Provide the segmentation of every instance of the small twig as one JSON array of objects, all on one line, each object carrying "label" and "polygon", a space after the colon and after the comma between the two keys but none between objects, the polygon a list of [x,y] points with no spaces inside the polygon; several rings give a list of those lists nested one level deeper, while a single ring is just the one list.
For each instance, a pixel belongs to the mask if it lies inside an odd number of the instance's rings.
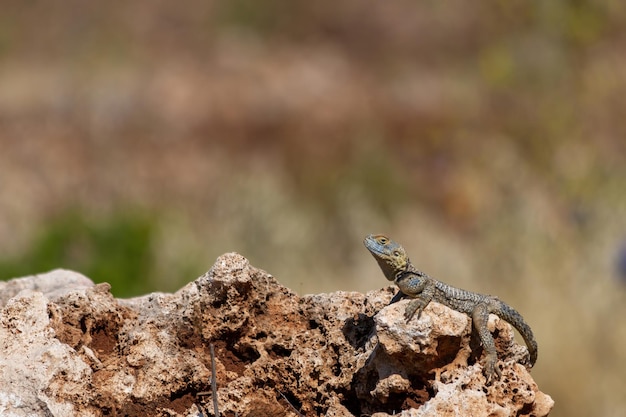
[{"label": "small twig", "polygon": [[[214,409],[214,416],[219,417],[220,415],[218,403],[217,393],[216,370],[214,349],[214,345],[210,343],[211,372],[211,392],[206,391],[198,392],[195,396],[204,396],[212,394],[213,403]],[[201,406],[199,406],[202,412],[206,413],[205,409]]]},{"label": "small twig", "polygon": [[217,391],[216,374],[215,358],[214,349],[214,345],[212,342],[210,345],[211,367],[212,376],[211,380],[211,384],[213,396],[214,413],[216,417],[220,416],[218,405]]},{"label": "small twig", "polygon": [[199,417],[203,417],[207,416],[208,417],[208,414],[204,408],[201,404],[196,404],[199,409]]},{"label": "small twig", "polygon": [[299,417],[304,417],[304,415],[300,413],[296,407],[292,404],[282,392],[278,391],[278,392],[282,397],[289,405],[293,410]]}]

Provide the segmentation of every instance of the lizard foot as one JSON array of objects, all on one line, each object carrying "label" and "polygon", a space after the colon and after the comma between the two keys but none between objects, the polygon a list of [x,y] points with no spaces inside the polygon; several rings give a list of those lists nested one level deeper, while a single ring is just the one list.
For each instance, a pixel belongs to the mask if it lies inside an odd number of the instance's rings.
[{"label": "lizard foot", "polygon": [[421,298],[416,298],[409,303],[406,308],[404,316],[407,323],[411,320],[416,313],[418,320],[421,316],[421,314],[427,303],[425,303]]},{"label": "lizard foot", "polygon": [[502,375],[502,371],[497,365],[497,357],[494,355],[487,355],[485,361],[483,369],[484,375],[485,373],[486,381],[487,385],[490,385],[494,380],[499,380]]}]

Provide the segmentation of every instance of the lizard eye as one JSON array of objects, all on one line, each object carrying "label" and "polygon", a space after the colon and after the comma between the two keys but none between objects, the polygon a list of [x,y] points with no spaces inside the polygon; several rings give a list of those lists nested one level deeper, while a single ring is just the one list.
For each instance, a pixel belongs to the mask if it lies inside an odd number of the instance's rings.
[{"label": "lizard eye", "polygon": [[386,244],[388,241],[388,239],[384,237],[381,237],[377,240],[379,240],[379,243],[384,244]]}]

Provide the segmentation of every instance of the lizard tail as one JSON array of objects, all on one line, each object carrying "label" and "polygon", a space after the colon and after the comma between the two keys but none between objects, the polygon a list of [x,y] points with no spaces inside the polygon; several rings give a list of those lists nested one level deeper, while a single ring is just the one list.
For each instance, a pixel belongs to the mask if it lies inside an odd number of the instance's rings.
[{"label": "lizard tail", "polygon": [[528,348],[530,356],[530,363],[531,367],[535,364],[538,354],[538,346],[531,329],[527,323],[524,320],[520,313],[510,306],[503,302],[500,302],[501,317],[516,328],[524,340]]}]

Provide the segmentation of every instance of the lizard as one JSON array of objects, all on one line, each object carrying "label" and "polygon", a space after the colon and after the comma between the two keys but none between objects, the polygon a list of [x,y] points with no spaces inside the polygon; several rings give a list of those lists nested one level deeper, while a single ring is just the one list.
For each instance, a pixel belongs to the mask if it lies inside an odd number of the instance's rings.
[{"label": "lizard", "polygon": [[364,245],[376,260],[387,280],[392,281],[396,284],[399,290],[392,299],[390,305],[405,297],[412,299],[406,308],[404,316],[407,323],[417,314],[418,320],[426,306],[432,301],[437,302],[471,317],[473,325],[479,337],[486,354],[483,370],[488,384],[494,379],[500,379],[502,374],[500,368],[496,366],[497,362],[497,356],[494,340],[487,326],[488,318],[490,313],[495,314],[515,327],[521,335],[527,345],[530,357],[530,368],[534,365],[537,359],[538,346],[530,327],[524,320],[520,313],[494,296],[477,293],[454,287],[427,275],[416,268],[411,262],[404,248],[383,234],[371,234],[365,238]]}]

